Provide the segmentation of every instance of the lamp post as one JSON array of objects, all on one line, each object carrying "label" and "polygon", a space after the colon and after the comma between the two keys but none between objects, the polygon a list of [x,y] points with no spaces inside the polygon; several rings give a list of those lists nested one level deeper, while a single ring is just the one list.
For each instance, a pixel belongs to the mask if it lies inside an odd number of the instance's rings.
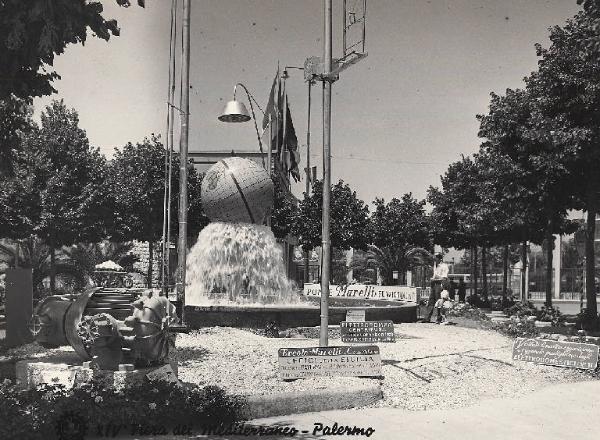
[{"label": "lamp post", "polygon": [[[265,114],[263,110],[254,97],[249,91],[245,85],[241,83],[237,83],[234,87],[233,100],[229,101],[225,106],[222,113],[218,118],[221,122],[234,123],[246,122],[253,118],[255,129],[260,151],[261,153],[262,165],[270,172],[271,164],[271,150],[268,151],[267,166],[265,167],[264,154],[261,137],[258,128],[254,110],[253,101],[262,113]],[[236,96],[237,86],[241,86],[244,90],[246,92],[251,109],[252,116],[251,118],[246,107],[242,102],[236,100]]]},{"label": "lamp post", "polygon": [[330,267],[331,244],[330,239],[330,213],[331,191],[331,103],[333,78],[330,77],[332,70],[332,0],[324,0],[324,69],[322,82],[323,86],[323,185],[322,218],[322,266],[321,289],[320,335],[319,342],[321,347],[328,347],[329,297]]}]

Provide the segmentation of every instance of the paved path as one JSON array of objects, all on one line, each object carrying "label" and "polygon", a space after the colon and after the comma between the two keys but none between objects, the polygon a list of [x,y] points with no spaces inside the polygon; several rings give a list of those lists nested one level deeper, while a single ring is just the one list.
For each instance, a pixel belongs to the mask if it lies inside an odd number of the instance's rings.
[{"label": "paved path", "polygon": [[[600,431],[600,381],[594,381],[552,386],[517,399],[497,399],[484,401],[474,406],[451,410],[419,411],[419,412],[385,408],[378,408],[359,410],[333,411],[259,420],[252,422],[264,424],[284,423],[294,425],[298,429],[313,432],[316,423],[321,423],[325,426],[331,426],[335,423],[366,428],[371,427],[375,429],[375,433],[369,438],[382,439],[409,439],[413,440],[430,439],[443,440],[458,439],[462,440],[473,439],[497,440],[514,439],[576,439],[581,440],[598,438]],[[306,435],[302,438],[349,438],[349,436],[318,436]]]},{"label": "paved path", "polygon": [[[545,440],[597,440],[600,432],[600,381],[589,381],[552,386],[516,399],[494,399],[480,402],[473,406],[450,410],[413,411],[385,408],[333,411],[270,418],[251,421],[247,425],[278,426],[282,427],[292,426],[299,431],[295,436],[269,436],[209,435],[140,437],[145,440],[206,439],[221,439],[238,440],[252,438],[271,440],[288,438],[303,439],[345,439],[356,438],[384,440],[506,440],[510,439]],[[375,430],[371,435],[322,435],[323,431],[312,432],[321,425],[333,427],[335,422],[339,426],[348,426]],[[122,439],[136,437],[118,437]]]}]

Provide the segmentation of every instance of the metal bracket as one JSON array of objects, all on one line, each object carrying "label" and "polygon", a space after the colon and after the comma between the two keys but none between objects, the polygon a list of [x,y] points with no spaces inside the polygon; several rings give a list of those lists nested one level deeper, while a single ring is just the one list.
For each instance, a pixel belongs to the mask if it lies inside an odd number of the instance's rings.
[{"label": "metal bracket", "polygon": [[314,56],[307,59],[304,64],[304,75],[305,81],[326,81],[333,82],[339,80],[339,73],[368,56],[368,53],[361,53],[353,52],[340,59],[333,59],[333,68],[331,72],[327,74],[324,73],[324,63],[321,57]]}]

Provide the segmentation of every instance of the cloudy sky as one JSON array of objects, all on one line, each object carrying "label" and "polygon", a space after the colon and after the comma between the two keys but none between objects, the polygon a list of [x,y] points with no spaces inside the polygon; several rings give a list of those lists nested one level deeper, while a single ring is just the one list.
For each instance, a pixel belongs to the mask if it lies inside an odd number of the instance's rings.
[{"label": "cloudy sky", "polygon": [[[408,192],[423,198],[429,185],[437,185],[448,164],[478,149],[476,113],[486,112],[490,91],[501,93],[508,87],[520,87],[522,78],[537,67],[533,43],[547,44],[548,26],[561,24],[579,10],[575,0],[374,0],[367,5],[367,58],[342,73],[333,88],[332,173],[334,181],[344,179],[368,202],[379,196],[388,200]],[[323,13],[322,0],[192,0],[191,39],[190,150],[257,150],[253,124],[224,124],[216,120],[237,81],[245,84],[264,107],[277,66],[300,66],[308,56],[322,56]],[[112,0],[104,0],[105,16],[118,19],[122,35],[107,42],[90,38],[85,46],[71,46],[54,64],[63,79],[54,84],[67,105],[79,111],[81,123],[92,143],[110,157],[114,148],[165,131],[171,0],[146,0],[146,8],[117,8]],[[307,95],[300,71],[291,70],[287,86],[292,113],[300,144],[305,144]],[[312,129],[312,163],[321,165],[321,94],[319,85],[314,90]],[[334,56],[340,56],[341,0],[334,0]],[[51,100],[46,97],[35,101],[37,112]],[[302,182],[293,188],[298,195],[303,190]]]}]

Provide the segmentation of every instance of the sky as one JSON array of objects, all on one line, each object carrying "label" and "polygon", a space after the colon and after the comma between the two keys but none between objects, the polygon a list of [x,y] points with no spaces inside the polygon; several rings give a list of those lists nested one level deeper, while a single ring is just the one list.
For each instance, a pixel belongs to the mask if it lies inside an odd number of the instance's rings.
[{"label": "sky", "polygon": [[[521,87],[523,78],[536,68],[535,42],[548,46],[548,27],[562,24],[579,10],[575,0],[373,0],[367,4],[366,46],[368,57],[341,73],[340,78],[333,86],[332,113],[332,182],[343,179],[369,204],[378,196],[388,200],[410,192],[417,198],[425,198],[429,185],[437,186],[449,164],[477,151],[480,142],[476,115],[487,111],[490,92],[504,93],[505,89]],[[323,0],[191,0],[190,151],[258,150],[253,124],[226,124],[216,120],[226,102],[231,99],[234,83],[243,82],[264,109],[277,66],[302,66],[307,57],[323,55]],[[56,58],[54,68],[63,78],[54,84],[59,94],[35,100],[36,115],[53,99],[64,99],[67,106],[75,108],[92,144],[110,157],[115,147],[139,141],[153,133],[164,135],[166,129],[170,18],[170,0],[146,0],[146,7],[118,8],[114,0],[103,0],[106,18],[117,18],[122,33],[108,42],[90,37],[84,46],[70,46],[63,55]],[[304,166],[306,151],[307,87],[299,70],[290,70],[286,87]],[[322,174],[321,85],[314,86],[311,129],[311,162]],[[334,57],[341,56],[341,0],[334,0]],[[292,187],[296,195],[303,193],[304,181]]]}]

